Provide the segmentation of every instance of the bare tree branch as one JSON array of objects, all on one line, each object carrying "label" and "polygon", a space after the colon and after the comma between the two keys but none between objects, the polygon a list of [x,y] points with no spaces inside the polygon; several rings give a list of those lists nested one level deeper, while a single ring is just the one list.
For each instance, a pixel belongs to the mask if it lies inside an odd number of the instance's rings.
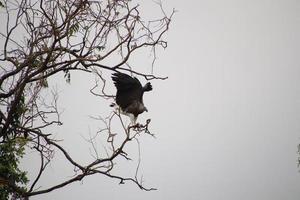
[{"label": "bare tree branch", "polygon": [[[53,135],[48,127],[62,126],[58,104],[58,93],[49,89],[48,79],[62,73],[68,83],[74,70],[83,73],[92,73],[96,76],[95,84],[89,91],[97,98],[114,99],[115,95],[108,92],[106,88],[108,84],[103,73],[122,72],[128,72],[137,76],[143,77],[147,80],[164,80],[168,78],[153,74],[153,66],[156,59],[156,47],[167,48],[167,43],[164,39],[164,35],[169,29],[174,10],[168,15],[163,8],[161,2],[157,2],[161,10],[162,18],[148,20],[143,18],[137,5],[128,0],[91,1],[87,0],[5,0],[3,9],[6,17],[5,31],[0,33],[0,38],[4,41],[0,50],[0,145],[23,137],[27,147],[38,153],[40,161],[38,172],[26,190],[16,183],[9,183],[8,188],[16,194],[25,198],[50,192],[63,187],[91,175],[99,174],[119,180],[121,184],[127,181],[134,182],[140,189],[150,191],[156,188],[146,188],[138,177],[138,172],[140,164],[140,147],[139,138],[144,134],[155,137],[149,130],[150,118],[143,124],[130,126],[124,122],[119,110],[112,111],[109,116],[93,118],[102,122],[102,126],[95,135],[87,140],[95,154],[91,162],[84,164],[74,158]],[[72,165],[75,173],[73,177],[44,189],[40,189],[39,184],[48,165],[53,158],[55,152],[60,152],[68,163]],[[114,168],[117,158],[132,159],[125,147],[133,141],[137,141],[139,159],[135,174],[129,177],[114,174]],[[153,53],[152,72],[143,73],[141,69],[131,64],[130,59],[137,52],[147,50]],[[96,140],[105,137],[105,154],[97,150]],[[52,98],[43,98],[43,91],[48,91]]]}]

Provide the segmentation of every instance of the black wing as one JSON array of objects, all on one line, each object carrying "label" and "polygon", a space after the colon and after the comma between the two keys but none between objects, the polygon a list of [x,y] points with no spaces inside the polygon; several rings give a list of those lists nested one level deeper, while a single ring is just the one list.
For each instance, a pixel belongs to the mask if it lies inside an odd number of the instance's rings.
[{"label": "black wing", "polygon": [[137,78],[134,78],[126,74],[120,73],[114,73],[112,77],[112,79],[117,89],[116,99],[116,103],[124,110],[131,104],[135,101],[137,101],[142,102],[143,88],[140,82]]}]

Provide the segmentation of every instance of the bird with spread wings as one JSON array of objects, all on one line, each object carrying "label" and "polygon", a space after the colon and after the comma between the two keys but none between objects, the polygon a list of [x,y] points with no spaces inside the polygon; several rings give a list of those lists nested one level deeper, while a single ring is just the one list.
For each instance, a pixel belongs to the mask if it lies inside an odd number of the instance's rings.
[{"label": "bird with spread wings", "polygon": [[143,87],[140,82],[136,77],[132,77],[126,74],[118,72],[112,75],[112,79],[117,89],[116,98],[116,104],[119,106],[121,113],[130,117],[132,123],[135,124],[137,119],[138,115],[144,112],[144,111],[148,111],[143,102],[143,96],[144,92],[147,92],[152,90],[152,86],[150,82],[146,83]]}]

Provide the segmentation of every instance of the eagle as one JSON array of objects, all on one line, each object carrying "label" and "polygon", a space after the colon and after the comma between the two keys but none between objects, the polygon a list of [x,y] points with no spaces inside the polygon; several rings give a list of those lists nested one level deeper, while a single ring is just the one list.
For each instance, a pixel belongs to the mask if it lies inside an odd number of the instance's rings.
[{"label": "eagle", "polygon": [[146,83],[143,87],[140,82],[136,77],[132,77],[128,75],[123,73],[118,72],[113,74],[112,75],[112,79],[117,90],[116,97],[116,104],[119,106],[121,113],[130,117],[132,123],[135,124],[137,119],[138,115],[144,112],[144,111],[148,112],[148,111],[143,102],[143,96],[144,92],[147,92],[152,90],[152,86],[150,82]]}]

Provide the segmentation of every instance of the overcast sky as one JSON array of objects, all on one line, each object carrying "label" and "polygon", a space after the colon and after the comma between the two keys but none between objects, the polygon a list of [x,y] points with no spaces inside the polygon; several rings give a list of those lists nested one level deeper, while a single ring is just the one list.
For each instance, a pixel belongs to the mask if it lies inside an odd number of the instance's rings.
[{"label": "overcast sky", "polygon": [[[82,199],[86,200],[103,199],[141,200],[180,200],[184,199],[193,200],[203,199],[208,200],[281,200],[285,199],[296,200],[300,199],[300,174],[297,165],[297,146],[300,141],[300,0],[213,0],[201,1],[163,0],[165,8],[169,14],[176,7],[176,13],[167,36],[168,48],[158,52],[158,58],[154,71],[158,74],[168,76],[169,80],[152,82],[154,89],[151,93],[145,94],[144,101],[149,111],[138,120],[151,119],[152,132],[156,134],[156,139],[146,136],[141,139],[142,163],[140,173],[143,177],[145,186],[156,187],[157,191],[149,192],[141,191],[133,184],[118,185],[118,181],[96,175],[85,179],[82,183],[76,183],[59,190],[33,198],[37,200],[70,199]],[[93,84],[91,77],[81,76],[75,73],[72,77],[72,85],[64,84],[59,85],[61,106],[65,110],[63,114],[64,126],[57,131],[57,138],[65,138],[64,144],[67,149],[72,150],[75,157],[84,160],[89,149],[82,144],[82,135],[88,135],[88,131],[100,127],[87,116],[110,111],[109,102],[102,101],[89,94],[89,90]],[[52,185],[62,178],[66,178],[68,166],[57,161],[52,164],[42,182],[46,185]],[[140,53],[137,62],[143,65],[144,55]],[[27,157],[24,166],[30,166],[33,161]],[[146,16],[157,12],[147,9]],[[124,163],[124,168],[120,169],[126,172],[128,164]]]}]

